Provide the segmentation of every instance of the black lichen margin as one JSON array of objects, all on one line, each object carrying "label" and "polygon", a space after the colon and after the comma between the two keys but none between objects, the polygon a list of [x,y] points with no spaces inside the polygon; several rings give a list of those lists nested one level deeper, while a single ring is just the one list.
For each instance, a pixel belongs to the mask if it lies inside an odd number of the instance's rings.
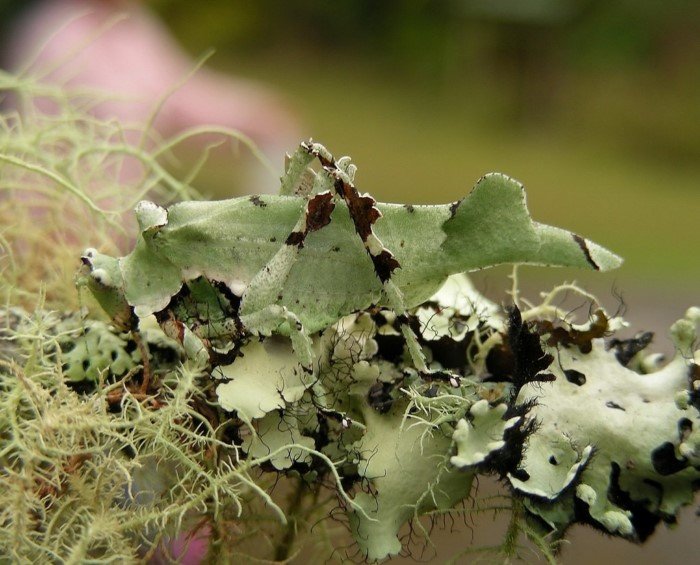
[{"label": "black lichen margin", "polygon": [[505,422],[515,417],[521,418],[518,424],[505,431],[503,438],[505,445],[501,448],[487,455],[486,459],[476,467],[482,472],[496,474],[502,480],[506,478],[509,473],[517,476],[524,471],[519,467],[526,449],[528,438],[537,430],[538,424],[533,418],[527,418],[527,415],[537,403],[535,399],[521,404],[509,406],[502,418]]},{"label": "black lichen margin", "polygon": [[581,372],[577,370],[573,369],[567,369],[563,371],[567,381],[578,386],[583,386],[586,382],[586,376]]},{"label": "black lichen margin", "polygon": [[[418,338],[420,345],[431,352],[433,361],[438,362],[443,369],[457,372],[461,377],[466,375],[470,372],[469,361],[470,356],[478,352],[474,339],[475,331],[466,331],[460,340],[447,335],[442,335],[435,339],[435,335],[430,335],[431,329],[429,324],[421,326],[418,316],[409,316],[410,326]],[[450,323],[455,325],[462,324],[466,327],[469,322],[468,317],[456,312],[450,316]],[[441,315],[443,311],[439,303],[432,301],[428,301],[422,304],[421,308],[434,310],[435,315]],[[476,331],[480,333],[485,331],[484,321],[480,320]]]},{"label": "black lichen margin", "polygon": [[367,396],[368,404],[376,411],[381,414],[387,413],[392,408],[394,401],[394,397],[392,394],[394,387],[394,383],[378,381],[370,387]]},{"label": "black lichen margin", "polygon": [[[610,502],[621,509],[630,512],[630,519],[634,532],[630,535],[613,534],[606,527],[591,516],[588,504],[575,495],[575,489],[579,482],[585,466],[580,469],[576,477],[558,496],[554,502],[528,495],[518,494],[535,502],[539,505],[561,504],[563,500],[572,505],[573,515],[564,522],[558,524],[553,528],[547,523],[542,521],[541,517],[528,511],[527,515],[529,520],[534,520],[542,530],[553,535],[554,539],[562,539],[570,527],[576,524],[583,524],[588,525],[605,534],[620,537],[636,543],[643,543],[655,531],[656,527],[662,520],[666,523],[675,523],[675,516],[659,513],[654,513],[647,508],[648,500],[633,500],[628,493],[621,488],[620,483],[621,468],[617,463],[611,462],[609,486],[607,497]],[[661,489],[660,484],[648,481],[644,481],[651,486]],[[594,452],[589,461],[595,456]]]},{"label": "black lichen margin", "polygon": [[651,461],[656,472],[663,476],[668,476],[679,472],[688,467],[688,461],[684,458],[677,460],[675,446],[670,442],[665,442],[651,451]]},{"label": "black lichen margin", "polygon": [[[378,348],[377,356],[391,363],[399,364],[403,357],[406,340],[400,330],[400,323],[395,319],[390,323],[385,316],[384,311],[377,310],[371,313],[372,320],[376,325],[377,331],[373,337],[377,344]],[[379,330],[384,327],[390,327],[396,331],[396,333],[379,333]]]},{"label": "black lichen margin", "polygon": [[620,483],[621,467],[616,463],[611,461],[610,486],[608,492],[608,498],[612,503],[621,508],[630,512],[632,516],[630,519],[635,530],[634,541],[643,542],[651,535],[663,517],[668,523],[675,520],[671,517],[660,516],[649,511],[645,505],[649,502],[645,500],[633,500],[628,493],[621,488]]},{"label": "black lichen margin", "polygon": [[304,228],[302,231],[294,231],[290,233],[285,242],[285,244],[298,247],[300,249],[304,246],[304,242],[307,235],[311,232],[320,230],[331,222],[331,215],[335,206],[331,192],[324,192],[316,195],[308,201],[306,206]]},{"label": "black lichen margin", "polygon": [[690,362],[688,371],[688,375],[690,396],[689,401],[691,406],[693,406],[696,410],[700,411],[700,365],[694,362]]},{"label": "black lichen margin", "polygon": [[638,333],[632,338],[624,340],[612,339],[607,344],[607,349],[614,349],[616,358],[621,365],[626,367],[637,354],[651,344],[655,333],[647,331]]},{"label": "black lichen margin", "polygon": [[511,400],[516,399],[522,387],[528,383],[539,382],[550,382],[556,379],[552,374],[542,372],[550,366],[553,360],[553,355],[544,352],[539,335],[530,324],[524,323],[519,308],[514,305],[508,310],[508,329],[501,346],[492,348],[487,356],[486,363],[487,371],[491,374],[485,380],[492,382],[511,382],[513,386]]}]

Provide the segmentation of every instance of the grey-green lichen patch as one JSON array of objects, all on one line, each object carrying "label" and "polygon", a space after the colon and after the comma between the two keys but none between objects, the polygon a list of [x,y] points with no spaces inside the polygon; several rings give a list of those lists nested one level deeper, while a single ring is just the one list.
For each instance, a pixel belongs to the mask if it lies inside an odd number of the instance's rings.
[{"label": "grey-green lichen patch", "polygon": [[85,325],[85,327],[69,337],[64,335],[62,341],[63,372],[67,380],[74,382],[87,380],[92,381],[97,381],[101,374],[111,373],[116,376],[121,376],[136,365],[135,360],[127,349],[128,341],[121,336],[111,331],[105,323],[96,321]]},{"label": "grey-green lichen patch", "polygon": [[453,437],[458,453],[450,459],[451,464],[459,468],[473,467],[485,462],[490,455],[506,447],[505,435],[507,431],[519,424],[521,418],[517,416],[507,419],[503,419],[508,409],[507,404],[502,403],[492,407],[485,398],[473,404],[469,411],[469,419],[461,419],[457,424]]},{"label": "grey-green lichen patch", "polygon": [[[463,377],[451,383],[446,374],[433,381],[423,379],[415,370],[402,347],[403,338],[396,328],[396,317],[391,311],[365,312],[346,317],[323,333],[316,341],[319,364],[318,383],[308,391],[326,411],[332,411],[343,420],[341,431],[332,433],[328,444],[321,448],[346,474],[359,476],[358,490],[353,499],[359,509],[349,510],[350,529],[363,555],[372,562],[399,553],[403,547],[398,537],[402,526],[428,512],[446,512],[469,494],[474,471],[462,471],[449,464],[454,426],[466,413],[476,399],[473,381]],[[456,327],[452,319],[471,320],[470,332],[476,331],[480,323],[473,316],[474,300],[455,307],[454,295],[466,287],[460,282],[447,293],[435,297],[433,319],[445,317],[442,327]],[[422,336],[430,353],[427,325],[421,323]],[[422,525],[416,519],[412,531],[420,533]],[[454,334],[454,339],[466,339],[466,332]],[[266,437],[257,429],[262,440]],[[466,357],[460,363],[467,365]]]},{"label": "grey-green lichen patch", "polygon": [[[692,360],[680,355],[663,369],[641,374],[642,363],[623,364],[611,344],[593,338],[589,354],[580,352],[593,326],[566,326],[578,337],[567,346],[565,338],[543,351],[552,354],[553,362],[546,369],[556,380],[524,384],[514,405],[505,382],[479,383],[470,372],[469,358],[463,358],[461,373],[420,374],[400,346],[392,355],[386,337],[401,345],[403,338],[390,311],[373,309],[348,316],[312,339],[317,363],[313,376],[304,372],[288,338],[275,336],[246,343],[233,363],[216,368],[202,380],[210,390],[216,386],[215,408],[221,423],[236,428],[237,464],[288,477],[303,477],[304,485],[335,485],[348,513],[349,527],[362,555],[372,562],[405,550],[401,540],[402,528],[410,521],[413,533],[427,533],[419,517],[443,514],[470,495],[473,480],[480,472],[496,470],[508,480],[527,510],[560,534],[572,523],[586,521],[629,539],[644,539],[658,520],[670,519],[681,505],[692,501],[692,482],[698,479],[699,427]],[[505,316],[493,311],[491,324],[479,318],[471,322],[478,300],[469,300],[456,309],[448,302],[461,292],[456,287],[433,298],[431,324],[420,323],[419,340],[438,368],[439,340],[447,336],[454,341],[488,343]],[[690,315],[673,330],[679,347],[685,352],[696,337]],[[161,332],[142,324],[141,332],[153,353],[160,335],[163,347],[170,343]],[[534,320],[529,329],[536,342],[549,339],[549,334],[535,335],[534,331],[553,328],[524,311],[523,318]],[[126,336],[106,327],[107,331],[126,341],[134,363],[138,363],[138,351]],[[524,456],[512,444],[527,436]],[[407,314],[418,320],[415,309]]]},{"label": "grey-green lichen patch", "polygon": [[294,353],[288,339],[283,338],[271,338],[262,342],[256,341],[248,344],[241,349],[242,356],[229,365],[218,367],[211,373],[215,378],[227,379],[216,388],[219,405],[225,410],[237,413],[242,420],[249,423],[254,419],[261,418],[273,410],[280,409],[299,400],[311,383],[311,378],[306,374]]},{"label": "grey-green lichen patch", "polygon": [[[593,339],[590,353],[583,353],[576,347],[548,348],[556,359],[548,369],[556,378],[553,382],[524,385],[516,403],[537,402],[527,416],[537,422],[533,435],[529,438],[519,474],[508,476],[514,489],[527,497],[526,505],[529,511],[541,518],[560,534],[574,521],[589,521],[613,534],[643,540],[650,534],[659,520],[672,520],[681,507],[693,502],[693,491],[700,479],[700,468],[698,464],[700,416],[697,404],[689,401],[693,363],[687,356],[695,339],[694,320],[689,316],[673,325],[672,332],[678,352],[675,358],[663,368],[648,374],[642,374],[623,366],[602,339]],[[585,503],[586,515],[581,515],[575,500]]]},{"label": "grey-green lichen patch", "polygon": [[[445,335],[458,339],[467,332],[474,331],[484,323],[496,329],[503,329],[501,310],[496,304],[485,297],[476,290],[468,277],[462,273],[450,277],[425,305],[416,308],[416,315],[424,328],[423,332],[426,339],[438,339]],[[434,309],[426,305],[439,305],[439,312]]]},{"label": "grey-green lichen patch", "polygon": [[311,459],[309,451],[315,448],[313,438],[304,436],[300,428],[298,419],[293,415],[275,411],[268,414],[259,421],[256,435],[249,435],[244,441],[242,446],[251,458],[262,458],[270,456],[270,462],[276,469],[281,470],[287,469],[297,462],[309,463]]},{"label": "grey-green lichen patch", "polygon": [[102,379],[107,381],[116,379],[143,366],[142,352],[148,350],[157,372],[163,374],[174,369],[179,362],[182,352],[178,343],[167,337],[156,324],[143,323],[139,332],[141,348],[129,332],[123,332],[111,325],[101,321],[84,319],[80,315],[41,311],[31,314],[21,309],[0,312],[0,323],[7,326],[7,338],[0,330],[0,340],[4,342],[0,348],[0,359],[11,351],[4,343],[10,344],[10,337],[16,348],[32,345],[25,342],[33,332],[42,331],[47,340],[43,344],[45,357],[60,365],[63,378],[69,383],[95,383]]},{"label": "grey-green lichen patch", "polygon": [[451,442],[450,437],[438,429],[432,429],[428,422],[404,422],[404,413],[399,409],[387,414],[379,414],[370,409],[365,411],[364,422],[368,431],[354,447],[359,456],[358,472],[370,486],[370,492],[359,492],[354,500],[366,512],[367,517],[355,511],[350,513],[350,529],[361,551],[369,561],[379,560],[398,553],[403,548],[398,538],[400,527],[408,521],[432,510],[448,511],[459,501],[468,496],[471,489],[473,473],[463,473],[448,466],[447,456]]},{"label": "grey-green lichen patch", "polygon": [[[533,360],[551,353],[553,382],[524,383],[514,404],[508,393],[516,388],[506,380],[480,384],[472,374],[474,353],[486,354],[500,331],[509,340],[502,311],[476,294],[464,278],[456,276],[428,302],[408,312],[434,375],[421,374],[413,364],[395,311],[375,308],[351,314],[312,338],[315,363],[313,376],[305,372],[288,338],[275,335],[243,345],[233,363],[213,368],[219,409],[235,413],[246,425],[238,427],[242,455],[250,461],[264,461],[281,474],[328,480],[329,463],[348,486],[352,502],[347,508],[350,530],[363,556],[375,561],[401,552],[401,528],[412,521],[413,532],[421,531],[420,515],[446,512],[469,495],[475,475],[486,470],[499,472],[523,499],[526,510],[560,533],[577,521],[589,521],[611,533],[634,539],[647,537],[658,519],[670,519],[681,505],[692,501],[692,481],[697,478],[698,440],[697,401],[688,375],[689,365],[681,355],[663,370],[641,350],[624,365],[617,349],[593,338],[619,327],[605,315],[588,325],[570,327],[553,315],[551,323],[538,323],[552,312],[544,308],[523,312],[521,333],[527,325],[530,339],[519,346],[548,340],[556,330],[553,346],[529,353]],[[207,322],[206,327],[192,328],[204,338],[225,319],[210,309],[220,299],[217,289],[200,278],[174,306]],[[673,329],[678,348],[687,353],[695,337],[691,315]],[[520,446],[527,437],[522,456]]]},{"label": "grey-green lichen patch", "polygon": [[[521,464],[520,468],[526,470],[527,475],[525,480],[512,473],[507,474],[511,484],[517,491],[548,500],[555,500],[573,482],[589,460],[593,451],[593,445],[587,445],[581,449],[573,443],[571,438],[564,433],[554,433],[547,434],[534,433],[528,440],[528,446]],[[548,458],[542,457],[542,453],[548,453]]]}]

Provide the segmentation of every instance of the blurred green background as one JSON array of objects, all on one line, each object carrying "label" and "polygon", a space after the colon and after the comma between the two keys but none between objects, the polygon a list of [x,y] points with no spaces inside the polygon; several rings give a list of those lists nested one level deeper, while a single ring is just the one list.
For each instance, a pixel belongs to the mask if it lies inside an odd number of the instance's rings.
[{"label": "blurred green background", "polygon": [[[359,168],[357,186],[384,201],[440,203],[463,197],[483,172],[503,171],[525,182],[534,218],[582,233],[623,255],[627,262],[619,272],[603,276],[530,268],[520,277],[531,297],[537,289],[574,277],[605,296],[614,311],[613,292],[622,292],[634,329],[648,328],[659,332],[656,348],[671,352],[663,334],[691,303],[698,304],[700,196],[700,2],[679,0],[444,0],[298,0],[294,2],[217,0],[196,4],[182,0],[159,0],[152,4],[193,56],[213,46],[217,50],[209,65],[236,75],[257,79],[282,94],[303,124],[303,134],[321,141],[337,154],[350,154]],[[643,548],[609,539],[580,527],[572,531],[573,549],[563,553],[564,562],[687,563],[695,559],[698,519],[690,508],[681,518],[681,533],[662,530]],[[504,270],[477,275],[477,285],[501,300],[508,281]],[[212,171],[203,180],[205,189],[222,195],[228,177]],[[438,537],[439,557],[451,556],[461,543],[449,534]],[[498,542],[503,530],[484,528],[483,520],[474,541]]]},{"label": "blurred green background", "polygon": [[217,0],[196,4],[182,0],[160,0],[152,3],[180,40],[196,56],[212,46],[217,50],[209,65],[237,75],[258,79],[283,95],[304,124],[303,134],[325,143],[336,154],[350,154],[359,167],[358,186],[385,201],[439,203],[465,196],[476,179],[487,171],[504,171],[525,183],[534,218],[579,231],[619,252],[628,260],[619,275],[649,285],[672,285],[687,294],[695,290],[700,268],[696,244],[700,206],[700,3],[691,1],[619,0],[384,0],[299,0],[294,2]]}]

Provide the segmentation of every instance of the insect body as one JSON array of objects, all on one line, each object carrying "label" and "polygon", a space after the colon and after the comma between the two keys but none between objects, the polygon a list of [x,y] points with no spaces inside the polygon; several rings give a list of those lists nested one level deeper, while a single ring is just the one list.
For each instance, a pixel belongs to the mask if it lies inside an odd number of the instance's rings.
[{"label": "insect body", "polygon": [[[234,342],[248,335],[289,334],[304,365],[312,365],[309,335],[332,324],[345,315],[374,306],[390,307],[400,314],[428,299],[451,274],[507,263],[524,263],[609,270],[620,265],[621,259],[605,249],[570,232],[531,221],[522,184],[502,174],[489,174],[480,179],[468,197],[447,205],[417,206],[377,203],[370,195],[358,193],[353,184],[354,167],[346,157],[336,161],[320,144],[304,143],[289,160],[280,195],[265,195],[210,202],[199,201],[181,202],[166,209],[149,202],[140,203],[136,210],[141,232],[133,252],[123,258],[113,258],[88,249],[83,257],[85,283],[118,325],[133,328],[136,319],[153,314],[184,342],[189,339],[193,349],[211,355],[207,336],[192,309],[199,311],[205,303],[207,326],[216,328],[216,337]],[[404,333],[414,356],[421,356],[406,324]],[[315,157],[321,164],[321,171],[313,172],[307,167]],[[188,297],[184,307],[183,289]]]}]

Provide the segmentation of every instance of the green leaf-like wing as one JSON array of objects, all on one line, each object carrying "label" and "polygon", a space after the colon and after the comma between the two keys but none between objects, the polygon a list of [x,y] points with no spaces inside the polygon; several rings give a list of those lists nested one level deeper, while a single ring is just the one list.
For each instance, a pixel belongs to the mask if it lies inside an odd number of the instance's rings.
[{"label": "green leaf-like wing", "polygon": [[[381,215],[372,226],[377,237],[401,266],[392,273],[392,283],[401,291],[406,308],[426,301],[450,275],[503,263],[525,263],[607,270],[619,266],[621,258],[571,232],[533,222],[527,210],[523,185],[505,175],[493,173],[482,178],[468,197],[452,204],[432,206],[376,204]],[[271,258],[286,244],[306,206],[307,199],[300,196],[265,195],[214,202],[182,202],[166,210],[151,203],[141,203],[136,211],[142,231],[134,251],[119,261],[123,282],[119,288],[139,317],[162,310],[186,282],[201,276],[226,284],[235,295],[242,296],[258,273],[269,266]],[[288,272],[281,279],[279,291],[272,294],[273,306],[280,306],[295,314],[308,334],[327,327],[343,316],[372,306],[391,306],[345,203],[338,200],[328,224],[307,234]]]},{"label": "green leaf-like wing", "polygon": [[523,263],[553,266],[571,266],[605,271],[619,267],[622,261],[618,256],[572,232],[533,222],[527,208],[524,187],[517,181],[503,174],[493,173],[483,177],[476,185],[471,194],[455,206],[452,218],[445,223],[444,229],[447,236],[442,248],[452,272],[468,271],[504,263]]}]

